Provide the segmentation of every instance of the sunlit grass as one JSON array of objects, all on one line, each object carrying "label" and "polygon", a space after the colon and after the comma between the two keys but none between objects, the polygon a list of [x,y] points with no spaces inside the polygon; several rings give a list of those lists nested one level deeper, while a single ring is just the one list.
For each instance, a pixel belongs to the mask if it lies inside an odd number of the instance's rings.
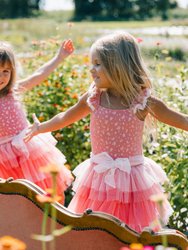
[{"label": "sunlit grass", "polygon": [[[158,27],[178,25],[176,24],[178,23],[172,20],[164,22],[158,20],[138,21],[106,22],[76,22],[70,29],[67,25],[68,20],[62,17],[58,19],[50,16],[50,13],[49,16],[37,18],[24,19],[4,20],[0,20],[0,40],[6,40],[10,42],[15,45],[18,50],[23,50],[27,51],[31,41],[34,40],[40,40],[58,37],[63,40],[68,37],[72,38],[76,42],[78,46],[83,47],[82,43],[83,41],[85,46],[90,45],[96,37],[109,32],[119,29],[127,30],[136,28],[139,29],[150,27]],[[181,21],[185,23],[182,23],[181,24],[179,20],[179,25],[188,25],[188,21]],[[138,30],[138,34],[134,35],[140,35]]]}]

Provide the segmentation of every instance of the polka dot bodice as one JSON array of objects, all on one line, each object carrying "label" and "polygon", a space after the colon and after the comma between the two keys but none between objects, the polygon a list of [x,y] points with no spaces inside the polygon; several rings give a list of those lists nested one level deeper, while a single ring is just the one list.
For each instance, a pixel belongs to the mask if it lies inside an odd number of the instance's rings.
[{"label": "polka dot bodice", "polygon": [[21,104],[18,100],[16,100],[12,93],[7,94],[9,95],[0,98],[0,138],[3,137],[16,135],[17,134],[22,130],[27,127],[28,124],[25,113],[24,114],[23,108]]},{"label": "polka dot bodice", "polygon": [[132,108],[123,110],[115,110],[103,107],[100,104],[100,96],[101,94],[98,90],[93,96],[88,98],[88,102],[93,111],[91,115],[91,121],[90,126],[92,151],[94,154],[98,154],[102,152],[107,152],[111,157],[116,158],[125,158],[136,155],[142,155],[142,137],[144,122],[138,119],[134,113]]}]

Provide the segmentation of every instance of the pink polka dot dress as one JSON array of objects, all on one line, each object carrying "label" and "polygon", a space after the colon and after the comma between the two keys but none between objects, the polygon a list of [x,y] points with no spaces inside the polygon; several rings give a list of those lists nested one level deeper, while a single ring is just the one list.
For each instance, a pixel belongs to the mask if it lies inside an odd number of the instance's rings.
[{"label": "pink polka dot dress", "polygon": [[8,95],[0,98],[0,178],[8,179],[6,178],[11,177],[15,179],[21,178],[29,180],[44,189],[52,187],[51,178],[50,174],[45,174],[40,171],[40,168],[45,167],[51,164],[58,166],[60,169],[57,186],[58,190],[58,194],[62,194],[62,193],[71,183],[73,179],[71,173],[64,165],[65,161],[66,163],[65,157],[55,146],[56,142],[54,138],[48,133],[39,135],[32,138],[29,142],[25,143],[23,139],[25,135],[25,131],[29,124],[27,120],[21,104],[14,96],[11,92]]},{"label": "pink polka dot dress", "polygon": [[[121,220],[134,230],[141,232],[143,228],[151,225],[159,216],[159,211],[157,206],[150,198],[151,195],[164,193],[161,184],[165,182],[167,178],[165,173],[160,166],[150,159],[143,156],[142,143],[142,138],[144,122],[138,119],[134,111],[138,109],[143,109],[147,103],[148,91],[143,91],[143,95],[138,98],[139,102],[129,109],[115,110],[100,106],[100,99],[101,93],[95,88],[88,99],[88,103],[92,110],[90,127],[91,135],[92,152],[90,158],[79,165],[73,172],[76,177],[73,187],[75,194],[68,208],[73,211],[78,213],[82,213],[89,208],[95,211],[101,211],[112,215]],[[163,220],[167,223],[169,217],[173,211],[168,201],[166,199],[163,204]]]}]

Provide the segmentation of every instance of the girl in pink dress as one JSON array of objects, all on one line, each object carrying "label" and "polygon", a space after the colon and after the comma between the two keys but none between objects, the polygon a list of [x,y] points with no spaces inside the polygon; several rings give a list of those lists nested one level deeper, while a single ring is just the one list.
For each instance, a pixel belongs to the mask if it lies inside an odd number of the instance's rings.
[{"label": "girl in pink dress", "polygon": [[62,44],[57,54],[48,62],[41,67],[32,75],[26,79],[15,82],[16,78],[16,68],[15,57],[10,45],[4,43],[0,44],[0,178],[6,179],[9,177],[26,179],[33,182],[44,189],[52,187],[51,176],[41,172],[39,168],[52,164],[60,168],[60,173],[58,178],[57,189],[59,195],[63,195],[64,190],[68,187],[73,179],[71,172],[63,165],[66,161],[64,155],[55,147],[56,141],[48,132],[48,134],[40,135],[25,143],[23,139],[25,135],[25,132],[29,124],[26,115],[17,95],[31,89],[42,82],[63,60],[73,52],[73,45],[71,40],[65,40]]},{"label": "girl in pink dress", "polygon": [[[70,203],[68,208],[74,212],[78,213],[82,213],[88,208],[97,211],[105,212],[116,216],[136,231],[141,232],[144,227],[148,227],[155,220],[159,217],[159,211],[157,205],[149,199],[153,195],[163,195],[163,189],[161,185],[167,180],[167,176],[160,166],[150,159],[143,156],[142,139],[145,117],[150,114],[160,121],[175,127],[183,129],[188,131],[188,116],[174,111],[169,108],[160,100],[151,95],[151,83],[140,54],[137,42],[130,34],[124,33],[117,33],[103,37],[98,40],[92,45],[90,53],[92,66],[91,71],[94,82],[89,91],[82,96],[78,103],[64,113],[60,113],[50,120],[40,124],[36,121],[27,131],[26,141],[37,134],[55,130],[62,128],[86,116],[91,113],[91,120],[90,125],[92,150],[91,157],[79,165],[74,171],[76,178],[73,188],[75,192],[75,195]],[[163,203],[163,219],[166,224],[173,211],[166,198]]]}]

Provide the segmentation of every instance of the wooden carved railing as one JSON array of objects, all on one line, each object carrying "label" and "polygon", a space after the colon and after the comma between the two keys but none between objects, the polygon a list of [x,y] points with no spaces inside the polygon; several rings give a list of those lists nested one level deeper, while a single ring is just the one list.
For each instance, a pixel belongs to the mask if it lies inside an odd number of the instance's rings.
[{"label": "wooden carved railing", "polygon": [[[73,213],[59,203],[57,202],[49,207],[55,206],[57,214],[57,227],[60,228],[66,225],[71,225],[73,230],[61,236],[57,237],[56,244],[56,249],[61,250],[86,250],[119,250],[122,246],[126,246],[132,243],[141,243],[144,245],[157,245],[162,244],[162,235],[167,235],[168,246],[173,246],[180,250],[185,250],[188,246],[188,241],[185,235],[175,230],[166,230],[156,233],[146,230],[139,234],[131,229],[121,221],[111,215],[99,212],[95,212],[88,210],[83,214],[77,214]],[[38,194],[46,194],[43,190],[29,181],[22,179],[16,180],[8,179],[9,180],[0,179],[0,237],[4,235],[10,235],[24,241],[27,245],[29,250],[41,250],[41,243],[31,238],[31,234],[41,234],[41,227],[44,208],[44,204],[37,201],[36,196]],[[50,217],[50,210],[47,225],[49,230],[51,218]]]}]

